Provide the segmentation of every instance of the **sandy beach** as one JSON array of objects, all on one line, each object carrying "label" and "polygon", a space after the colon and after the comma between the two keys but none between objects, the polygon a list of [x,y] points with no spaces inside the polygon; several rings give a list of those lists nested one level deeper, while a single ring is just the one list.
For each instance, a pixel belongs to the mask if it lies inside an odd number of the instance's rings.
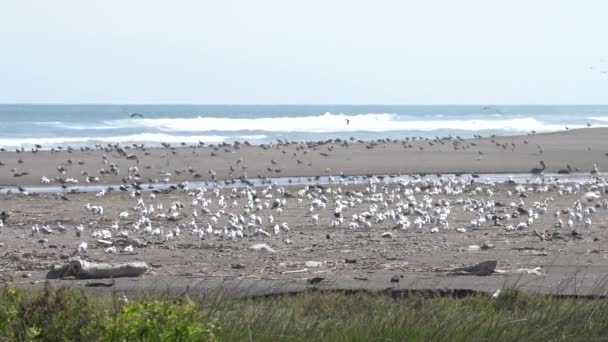
[{"label": "sandy beach", "polygon": [[[25,186],[39,185],[43,176],[58,184],[60,179],[74,178],[81,185],[85,185],[87,177],[98,178],[98,184],[122,184],[130,167],[138,167],[138,180],[130,179],[125,182],[156,182],[209,181],[214,174],[217,180],[272,177],[308,177],[320,175],[416,174],[421,173],[526,173],[539,166],[542,159],[547,165],[545,172],[554,173],[571,166],[573,172],[589,172],[595,163],[600,170],[608,170],[608,142],[605,138],[608,128],[590,128],[561,132],[508,137],[484,138],[464,140],[412,140],[372,142],[347,142],[285,143],[281,144],[250,146],[241,143],[236,149],[233,145],[191,147],[178,145],[171,148],[137,149],[124,149],[127,154],[135,156],[138,160],[129,160],[119,154],[115,149],[83,151],[75,150],[68,152],[68,146],[62,146],[64,150],[14,153],[14,151],[0,152],[0,186],[20,185]],[[117,174],[110,172],[112,163],[121,171]],[[56,146],[43,146],[50,149]]]},{"label": "sandy beach", "polygon": [[[258,201],[251,201],[252,190],[219,188],[204,192],[188,189],[156,194],[149,192],[117,191],[98,196],[94,193],[30,195],[17,193],[0,196],[0,210],[9,214],[0,230],[0,272],[4,280],[27,286],[41,286],[50,267],[78,254],[87,261],[116,263],[145,261],[151,268],[143,277],[117,279],[114,287],[120,291],[181,289],[208,290],[218,286],[252,289],[259,292],[305,289],[309,278],[323,276],[322,288],[358,288],[382,290],[393,285],[388,281],[396,274],[404,275],[401,288],[453,288],[492,291],[509,285],[547,293],[597,293],[608,269],[605,242],[608,237],[608,211],[602,202],[607,183],[598,179],[586,185],[504,184],[471,184],[467,181],[439,180],[406,184],[333,184],[320,189],[296,185],[284,187],[272,186],[255,189]],[[122,157],[116,150],[97,151],[51,151],[0,153],[0,184],[39,187],[42,177],[74,178],[86,186],[85,176],[99,177],[99,184],[116,184],[137,182],[210,180],[213,173],[216,180],[245,177],[435,173],[529,172],[543,160],[547,166],[546,172],[556,172],[569,166],[587,174],[596,163],[600,171],[608,168],[606,129],[588,129],[557,133],[465,140],[367,142],[295,143],[260,146],[181,147],[161,149],[125,149],[127,154],[137,155],[139,162]],[[472,275],[448,275],[451,270],[489,260],[496,260],[498,273],[483,277]],[[601,198],[582,204],[580,214],[569,228],[570,212],[578,214],[575,202],[592,190]],[[86,280],[53,280],[60,285],[84,285]],[[235,237],[234,218],[241,215],[241,237]],[[266,243],[273,252],[253,251],[250,246]],[[109,170],[113,163],[120,171],[116,174],[99,174],[99,169]],[[143,216],[149,219],[150,232],[137,224]],[[86,209],[87,204],[103,207],[103,215]],[[201,236],[195,232],[211,225],[213,230]],[[428,216],[428,221],[416,228],[416,219]],[[46,225],[53,232],[31,231]],[[406,228],[394,214],[411,223]],[[138,239],[132,252],[124,249]],[[137,166],[140,171],[128,173],[128,168]],[[288,229],[274,228],[286,222]],[[86,251],[77,249],[85,241]],[[78,237],[77,226],[84,227]],[[448,216],[444,225],[441,214]],[[110,236],[102,238],[104,229]]]}]

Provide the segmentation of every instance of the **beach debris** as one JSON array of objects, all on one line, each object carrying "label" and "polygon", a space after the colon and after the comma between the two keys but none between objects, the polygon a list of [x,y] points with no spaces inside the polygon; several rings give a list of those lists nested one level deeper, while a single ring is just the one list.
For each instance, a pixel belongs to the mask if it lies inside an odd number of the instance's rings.
[{"label": "beach debris", "polygon": [[272,253],[276,253],[276,250],[272,249],[271,247],[264,243],[260,243],[262,244],[256,244],[248,248],[251,249],[249,250],[260,252]]},{"label": "beach debris", "polygon": [[380,235],[382,236],[380,237],[392,239],[394,237],[392,233],[390,232],[386,232]]},{"label": "beach debris", "polygon": [[482,249],[481,246],[477,245],[472,245],[468,246],[466,250],[470,252],[479,251]]},{"label": "beach debris", "polygon": [[496,248],[496,245],[493,244],[488,242],[484,242],[481,247],[482,251],[483,250],[493,249]]},{"label": "beach debris", "polygon": [[115,283],[113,280],[110,282],[89,282],[85,283],[84,287],[113,287]]},{"label": "beach debris", "polygon": [[498,298],[502,291],[503,290],[499,289],[497,290],[492,294],[491,298],[494,299]]},{"label": "beach debris", "polygon": [[307,261],[304,263],[306,267],[317,268],[322,266],[323,264],[323,262],[315,261]]},{"label": "beach debris", "polygon": [[74,277],[78,279],[116,278],[123,277],[139,277],[149,270],[147,263],[139,261],[121,264],[96,263],[88,262],[77,256],[71,258],[62,265],[53,265],[52,269],[47,274],[46,279],[59,279],[69,277]]},{"label": "beach debris", "polygon": [[306,268],[304,269],[288,271],[284,271],[280,273],[282,274],[286,274],[301,273],[308,272],[308,269]]},{"label": "beach debris", "polygon": [[307,283],[314,286],[317,285],[322,282],[322,281],[326,279],[323,277],[315,277],[307,279]]},{"label": "beach debris", "polygon": [[520,268],[515,270],[515,273],[522,274],[538,275],[541,276],[543,275],[541,271],[542,269],[542,267],[538,266],[540,267],[528,268]]},{"label": "beach debris", "polygon": [[496,271],[497,261],[495,260],[490,260],[488,261],[484,261],[480,263],[470,266],[455,269],[447,274],[451,275],[466,275],[483,276],[487,276],[492,274]]}]

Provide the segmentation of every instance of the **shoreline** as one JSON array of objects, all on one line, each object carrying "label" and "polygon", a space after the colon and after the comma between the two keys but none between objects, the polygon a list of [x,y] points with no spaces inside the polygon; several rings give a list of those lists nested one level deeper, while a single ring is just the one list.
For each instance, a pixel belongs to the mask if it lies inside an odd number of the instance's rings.
[{"label": "shoreline", "polygon": [[600,173],[593,175],[583,173],[563,175],[558,173],[535,175],[528,173],[493,173],[491,174],[424,174],[402,175],[375,175],[333,176],[321,175],[313,177],[285,177],[261,179],[256,178],[218,181],[197,181],[177,183],[160,183],[114,184],[47,186],[42,185],[10,187],[0,188],[0,195],[25,194],[38,194],[61,193],[77,194],[104,191],[138,191],[142,192],[171,191],[185,187],[189,189],[240,188],[251,187],[280,186],[341,185],[346,186],[360,184],[373,181],[383,184],[429,180],[440,178],[447,178],[462,179],[479,184],[490,182],[501,184],[509,183],[514,184],[555,184],[559,183],[576,184],[583,184],[599,179],[606,179],[608,173]]},{"label": "shoreline", "polygon": [[[321,175],[347,176],[406,174],[527,173],[534,168],[539,168],[541,159],[547,164],[546,173],[556,173],[571,165],[573,173],[589,173],[595,163],[600,170],[608,170],[608,141],[603,137],[608,136],[608,128],[587,128],[574,130],[524,135],[487,137],[469,139],[399,140],[380,140],[364,142],[329,141],[296,143],[292,142],[255,145],[231,144],[197,147],[184,146],[164,148],[124,149],[127,154],[132,154],[138,160],[128,160],[114,148],[102,150],[42,151],[35,153],[28,151],[18,153],[13,151],[0,152],[0,186],[39,186],[43,177],[54,180],[53,184],[60,184],[71,178],[78,181],[78,185],[85,185],[87,177],[102,185],[140,182],[145,183],[177,183],[185,181],[204,181],[258,178],[291,177],[313,177]],[[111,163],[115,165],[118,172],[109,171]]]}]

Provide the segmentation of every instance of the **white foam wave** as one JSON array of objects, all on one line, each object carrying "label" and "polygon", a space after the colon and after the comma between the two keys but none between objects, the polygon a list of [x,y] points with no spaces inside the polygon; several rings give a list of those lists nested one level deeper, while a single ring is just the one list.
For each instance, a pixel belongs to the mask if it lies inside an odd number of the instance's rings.
[{"label": "white foam wave", "polygon": [[318,116],[245,118],[198,117],[194,118],[124,119],[105,122],[108,126],[113,127],[153,130],[168,132],[204,131],[251,131],[274,132],[301,132],[316,133],[349,132],[420,131],[431,131],[440,130],[463,131],[498,130],[519,132],[540,131],[552,131],[564,129],[564,125],[549,124],[532,117],[504,118],[498,118],[492,117],[480,119],[438,119],[424,120],[401,117],[395,114],[386,113],[350,115],[326,113]]},{"label": "white foam wave", "polygon": [[603,122],[608,122],[608,116],[595,116],[593,117],[588,117],[585,119],[591,120]]},{"label": "white foam wave", "polygon": [[228,139],[245,140],[261,140],[267,137],[264,135],[242,136],[228,137],[216,135],[186,136],[171,135],[165,134],[143,133],[145,134],[137,134],[121,136],[95,137],[40,137],[18,138],[0,138],[0,146],[5,147],[10,147],[33,146],[38,144],[48,148],[59,145],[66,145],[70,144],[78,146],[83,145],[89,145],[97,143],[120,143],[124,144],[131,143],[159,143],[163,142],[172,143],[196,143],[200,142],[211,143],[220,143]]}]

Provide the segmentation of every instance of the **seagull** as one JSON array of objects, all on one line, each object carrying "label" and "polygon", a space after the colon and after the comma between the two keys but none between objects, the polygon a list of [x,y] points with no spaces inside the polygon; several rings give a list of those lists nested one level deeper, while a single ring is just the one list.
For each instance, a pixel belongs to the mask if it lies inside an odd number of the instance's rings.
[{"label": "seagull", "polygon": [[598,199],[601,197],[599,193],[600,192],[593,192],[592,191],[585,193],[582,197],[582,199],[588,202],[593,202],[593,201]]},{"label": "seagull", "polygon": [[133,113],[128,116],[131,118],[144,118],[144,115],[143,115],[139,113]]},{"label": "seagull", "polygon": [[87,248],[88,248],[88,244],[86,242],[82,242],[78,247],[77,252],[80,253],[86,252]]}]

